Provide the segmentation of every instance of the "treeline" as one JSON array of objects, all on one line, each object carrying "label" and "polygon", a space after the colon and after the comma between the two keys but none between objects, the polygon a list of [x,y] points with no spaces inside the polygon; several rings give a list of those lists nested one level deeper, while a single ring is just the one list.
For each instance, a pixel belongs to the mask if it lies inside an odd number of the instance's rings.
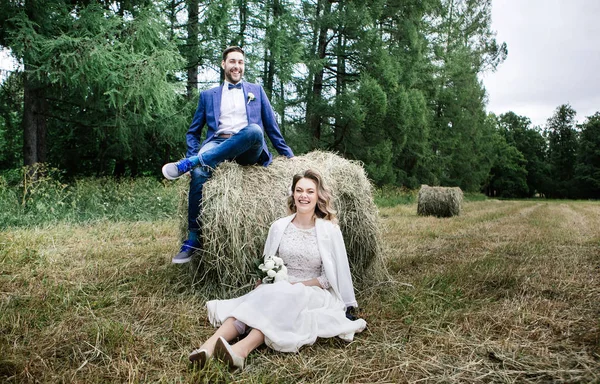
[{"label": "treeline", "polygon": [[509,112],[498,117],[489,115],[496,128],[497,135],[494,147],[497,152],[485,190],[488,195],[503,197],[531,197],[535,195],[551,198],[600,198],[600,111],[586,118],[585,123],[578,125],[575,120],[576,112],[569,104],[558,106],[552,117],[548,119],[544,130],[533,126],[528,118]]},{"label": "treeline", "polygon": [[11,74],[2,84],[0,99],[0,168],[8,169],[44,161],[64,171],[67,176],[158,174],[163,162],[175,160],[185,153],[184,136],[196,106],[198,89],[207,88],[222,78],[219,65],[224,46],[243,45],[247,54],[246,80],[263,84],[278,115],[283,135],[298,155],[314,149],[326,149],[363,162],[373,181],[379,185],[400,185],[415,189],[421,184],[458,186],[467,191],[482,191],[498,196],[599,197],[598,135],[588,134],[597,124],[597,117],[590,117],[582,127],[576,127],[570,106],[560,106],[570,118],[551,117],[545,131],[532,127],[527,118],[508,113],[497,118],[486,113],[486,94],[478,75],[495,69],[507,56],[507,45],[497,43],[490,24],[491,0],[295,0],[246,0],[224,1],[179,0],[148,1],[32,0],[21,1],[0,0],[0,46],[8,47],[23,64],[23,72]]}]

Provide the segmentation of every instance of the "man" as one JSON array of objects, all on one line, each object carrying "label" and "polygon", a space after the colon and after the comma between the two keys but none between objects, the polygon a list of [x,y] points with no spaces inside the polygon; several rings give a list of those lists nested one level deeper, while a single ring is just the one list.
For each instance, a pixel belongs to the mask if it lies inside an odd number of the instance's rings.
[{"label": "man", "polygon": [[[191,179],[188,203],[188,238],[183,244],[179,253],[173,258],[172,262],[178,264],[190,262],[194,250],[201,248],[201,224],[199,220],[203,185],[210,177],[217,165],[226,160],[233,160],[242,165],[260,164],[267,167],[272,161],[272,156],[266,145],[264,135],[266,133],[277,152],[289,158],[295,155],[287,145],[280,131],[271,106],[263,88],[259,85],[242,81],[245,63],[244,51],[239,47],[228,47],[223,53],[221,65],[225,75],[224,84],[201,93],[197,109],[190,127],[186,135],[187,149],[186,158],[174,163],[165,164],[162,169],[165,178],[173,180],[191,170]],[[204,125],[208,126],[206,140],[200,144],[200,139]]]}]

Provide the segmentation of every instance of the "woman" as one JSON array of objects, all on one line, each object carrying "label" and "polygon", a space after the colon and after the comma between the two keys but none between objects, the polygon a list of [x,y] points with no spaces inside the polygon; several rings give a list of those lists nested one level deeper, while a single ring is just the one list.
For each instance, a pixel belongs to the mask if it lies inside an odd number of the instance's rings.
[{"label": "woman", "polygon": [[[312,169],[294,176],[288,206],[293,215],[279,219],[272,224],[264,248],[264,255],[277,255],[284,260],[288,273],[288,281],[281,281],[271,284],[261,284],[254,290],[243,296],[228,300],[215,300],[207,302],[208,317],[211,323],[219,328],[201,347],[190,354],[189,359],[203,367],[208,359],[214,356],[224,361],[232,368],[243,368],[248,354],[263,343],[277,351],[286,352],[296,352],[304,345],[313,344],[318,337],[339,337],[348,342],[352,340],[356,332],[360,332],[367,326],[363,319],[352,321],[345,317],[346,307],[357,307],[344,242],[332,208],[330,191],[324,186],[321,175]],[[231,346],[230,341],[245,333],[247,329],[251,329],[245,338]]]}]

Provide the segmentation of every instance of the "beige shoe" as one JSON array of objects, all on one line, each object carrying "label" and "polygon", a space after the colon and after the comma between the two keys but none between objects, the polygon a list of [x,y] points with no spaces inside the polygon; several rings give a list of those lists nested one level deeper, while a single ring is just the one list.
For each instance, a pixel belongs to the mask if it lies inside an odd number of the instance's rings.
[{"label": "beige shoe", "polygon": [[245,365],[245,359],[238,355],[232,350],[231,346],[223,337],[219,337],[215,345],[214,353],[217,358],[222,361],[228,364],[231,369],[238,369],[242,370]]},{"label": "beige shoe", "polygon": [[189,358],[190,362],[194,363],[198,363],[199,369],[203,369],[207,362],[211,357],[210,353],[205,349],[204,348],[200,348],[193,351],[189,356]]}]

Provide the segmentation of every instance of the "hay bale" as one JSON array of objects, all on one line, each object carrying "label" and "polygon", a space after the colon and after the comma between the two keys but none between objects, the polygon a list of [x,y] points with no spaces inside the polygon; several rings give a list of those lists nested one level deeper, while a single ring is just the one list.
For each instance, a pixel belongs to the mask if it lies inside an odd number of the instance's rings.
[{"label": "hay bale", "polygon": [[452,217],[460,214],[462,207],[463,195],[462,190],[458,187],[431,187],[427,185],[422,185],[418,195],[418,201],[417,214],[421,216]]},{"label": "hay bale", "polygon": [[[355,283],[360,284],[366,276],[371,276],[381,263],[380,231],[377,210],[372,197],[372,187],[361,164],[343,158],[333,153],[316,151],[291,159],[277,157],[269,167],[255,166],[241,166],[234,162],[225,162],[218,167],[204,187],[203,195],[204,201],[202,213],[204,248],[195,255],[191,266],[195,281],[213,296],[231,297],[239,294],[253,286],[250,274],[254,267],[253,261],[261,256],[270,225],[274,220],[287,215],[286,200],[290,191],[293,175],[310,168],[318,170],[334,193],[334,204],[344,238]],[[187,196],[183,195],[180,210],[182,218],[182,237],[187,236]]]}]

